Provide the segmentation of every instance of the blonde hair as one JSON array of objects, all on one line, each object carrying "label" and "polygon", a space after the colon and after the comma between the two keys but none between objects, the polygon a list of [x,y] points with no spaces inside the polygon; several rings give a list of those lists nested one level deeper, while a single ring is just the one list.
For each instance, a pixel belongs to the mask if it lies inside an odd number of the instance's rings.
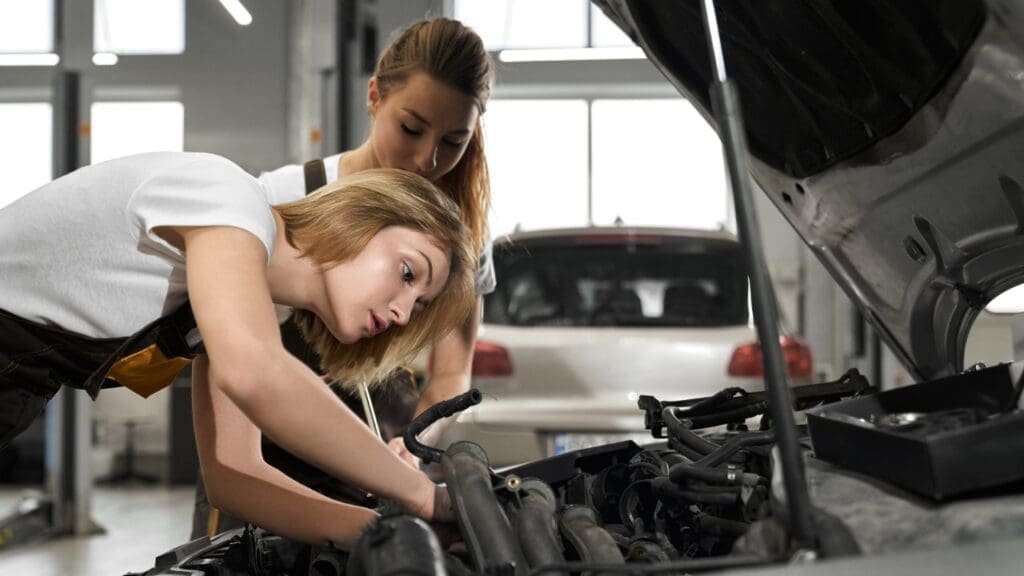
[{"label": "blonde hair", "polygon": [[393,327],[383,334],[348,344],[340,343],[316,314],[303,310],[295,310],[295,322],[303,336],[321,357],[321,366],[325,372],[351,386],[365,380],[374,383],[381,381],[396,367],[411,360],[417,353],[466,321],[472,309],[474,299],[473,284],[476,256],[465,225],[460,220],[458,206],[429,181],[415,174],[395,169],[370,169],[346,176],[299,200],[275,207],[285,222],[285,239],[305,256],[326,267],[354,258],[380,230],[392,226],[406,227],[429,235],[450,258],[450,272],[443,291],[425,309],[413,314],[407,325]]},{"label": "blonde hair", "polygon": [[[399,33],[382,52],[374,74],[380,96],[384,99],[391,90],[402,86],[413,73],[424,72],[433,79],[473,98],[481,115],[484,111],[494,82],[493,63],[479,36],[459,21],[446,18],[437,18],[418,21]],[[461,159],[452,170],[440,178],[437,184],[455,200],[462,212],[463,221],[469,229],[477,254],[481,252],[488,238],[487,218],[491,203],[491,197],[481,122],[478,118],[474,131]]]}]

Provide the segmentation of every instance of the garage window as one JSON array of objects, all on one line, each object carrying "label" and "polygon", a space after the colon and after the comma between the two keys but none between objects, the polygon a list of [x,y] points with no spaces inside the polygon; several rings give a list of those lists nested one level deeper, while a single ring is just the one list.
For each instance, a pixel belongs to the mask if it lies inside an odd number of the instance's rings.
[{"label": "garage window", "polygon": [[91,164],[111,159],[138,153],[157,151],[182,151],[184,135],[184,108],[180,101],[148,101],[144,102],[95,102],[91,108]]},{"label": "garage window", "polygon": [[561,0],[554,2],[547,0],[456,0],[454,7],[455,18],[474,29],[482,38],[488,50],[497,50],[513,48],[563,48],[588,46],[587,14],[591,4],[586,0]]},{"label": "garage window", "polygon": [[52,1],[40,0],[4,0],[0,5],[0,53],[52,53],[54,49],[54,5]]},{"label": "garage window", "polygon": [[717,228],[725,225],[728,217],[725,174],[720,142],[713,130],[687,101],[677,98],[642,100],[595,100],[592,104],[593,155],[591,175],[593,202],[593,220],[595,224],[608,225],[619,221],[632,225],[678,226],[700,228]]},{"label": "garage window", "polygon": [[484,125],[489,168],[491,173],[493,204],[491,227],[492,234],[500,235],[518,227],[531,229],[586,224],[587,182],[588,161],[587,156],[588,106],[584,100],[496,100],[489,103]]},{"label": "garage window", "polygon": [[31,191],[50,181],[52,177],[52,107],[50,103],[37,102],[17,103],[0,103],[0,126],[4,127],[0,135],[0,158],[4,159],[4,181],[0,189],[0,209]]},{"label": "garage window", "polygon": [[710,229],[729,228],[729,204],[720,142],[715,132],[688,102],[680,98],[653,99],[493,100],[485,116],[485,133],[494,207],[491,222],[492,235],[499,236],[512,231],[587,225],[665,226]]},{"label": "garage window", "polygon": [[94,51],[98,53],[127,54],[182,54],[185,49],[185,0],[94,0]]}]

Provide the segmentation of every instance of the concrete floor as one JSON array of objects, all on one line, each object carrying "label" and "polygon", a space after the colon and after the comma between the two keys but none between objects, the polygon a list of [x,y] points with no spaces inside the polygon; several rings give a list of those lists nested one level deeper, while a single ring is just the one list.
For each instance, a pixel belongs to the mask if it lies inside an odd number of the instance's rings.
[{"label": "concrete floor", "polygon": [[[0,551],[0,575],[64,576],[73,574],[77,576],[116,576],[131,572],[142,572],[153,567],[156,556],[187,541],[190,532],[194,491],[192,487],[170,488],[146,486],[96,487],[93,496],[93,519],[105,529],[105,533],[83,537],[67,537]],[[0,490],[0,515],[6,516],[22,498],[24,490],[4,488]]]}]

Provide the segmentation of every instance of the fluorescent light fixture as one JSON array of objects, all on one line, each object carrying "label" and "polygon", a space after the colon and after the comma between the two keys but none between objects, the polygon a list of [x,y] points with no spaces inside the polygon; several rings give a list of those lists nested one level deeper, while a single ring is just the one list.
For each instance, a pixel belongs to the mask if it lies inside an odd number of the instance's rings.
[{"label": "fluorescent light fixture", "polygon": [[94,53],[92,60],[93,64],[99,66],[107,66],[116,65],[119,59],[117,54],[102,52]]},{"label": "fluorescent light fixture", "polygon": [[1024,285],[1019,285],[1002,293],[987,304],[986,311],[993,314],[1016,314],[1024,311]]},{"label": "fluorescent light fixture", "polygon": [[34,54],[0,54],[0,66],[54,66],[58,64],[60,59],[58,54],[52,53],[38,53]]},{"label": "fluorescent light fixture", "polygon": [[504,62],[529,62],[562,61],[603,60],[623,60],[642,59],[647,58],[640,47],[633,46],[626,47],[569,48],[539,49],[510,49],[502,50],[499,54],[499,59]]},{"label": "fluorescent light fixture", "polygon": [[250,25],[252,21],[252,17],[249,12],[239,0],[219,0],[222,5],[239,25],[244,26]]}]

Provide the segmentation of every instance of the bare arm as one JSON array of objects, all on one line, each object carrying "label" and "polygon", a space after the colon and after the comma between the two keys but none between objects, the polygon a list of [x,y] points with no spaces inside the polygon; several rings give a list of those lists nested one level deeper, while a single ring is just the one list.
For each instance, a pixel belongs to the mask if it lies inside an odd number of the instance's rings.
[{"label": "bare arm", "polygon": [[[409,467],[372,435],[369,429],[344,406],[311,370],[283,349],[266,279],[266,252],[262,244],[248,232],[230,227],[179,229],[185,245],[189,296],[208,356],[207,385],[214,400],[222,395],[256,426],[282,447],[333,475],[380,496],[397,501],[413,513],[428,519],[433,515],[435,486],[424,474]],[[250,519],[255,514],[274,514],[274,524],[285,525],[286,519],[277,507],[249,498],[228,504],[245,508],[231,511]],[[236,447],[229,442],[211,442],[206,462],[237,462]],[[219,421],[221,413],[214,411],[209,426],[197,429],[197,435],[225,433],[224,426],[237,425],[237,418],[225,424]],[[229,469],[251,471],[258,456],[247,442],[244,462]],[[245,473],[237,479],[253,489],[267,493],[271,486]],[[239,486],[210,485],[210,493],[234,499],[227,491],[239,490]],[[318,515],[311,500],[297,513],[312,523]]]},{"label": "bare arm", "polygon": [[341,503],[326,497],[296,482],[262,460],[260,431],[223,392],[209,385],[209,363],[206,356],[199,356],[194,362],[192,376],[193,413],[198,451],[210,501],[215,506],[286,537],[314,544],[329,542],[346,547],[352,546],[366,524],[377,515],[371,510]]},{"label": "bare arm", "polygon": [[[482,297],[478,296],[474,312],[460,330],[454,330],[437,343],[433,350],[433,366],[430,381],[423,391],[415,411],[417,415],[439,402],[452,398],[469,390],[472,376],[473,351],[477,333],[482,314]],[[420,440],[429,445],[435,445],[451,419],[449,418],[437,422],[420,435]]]}]

